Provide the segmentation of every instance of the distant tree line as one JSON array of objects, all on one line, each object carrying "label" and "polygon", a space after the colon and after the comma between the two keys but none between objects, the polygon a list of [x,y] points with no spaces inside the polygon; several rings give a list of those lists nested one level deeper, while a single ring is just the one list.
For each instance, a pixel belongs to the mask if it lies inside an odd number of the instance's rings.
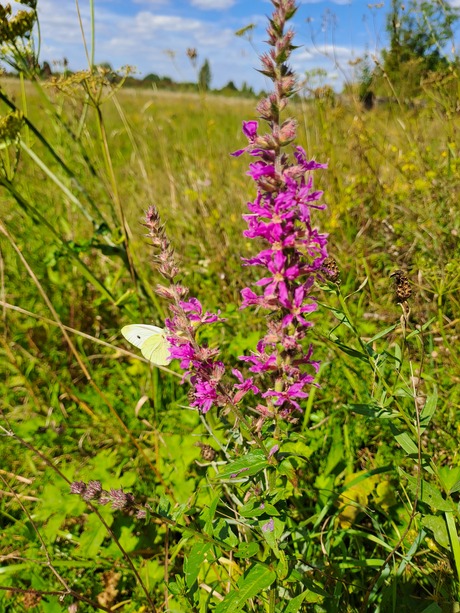
[{"label": "distant tree line", "polygon": [[[163,90],[182,92],[199,92],[207,91],[230,96],[253,97],[257,95],[253,88],[244,82],[239,89],[231,79],[223,88],[211,89],[211,71],[209,63],[206,59],[198,73],[198,82],[177,82],[168,76],[161,76],[155,73],[150,73],[143,77],[137,77],[132,75],[124,76],[115,71],[109,62],[102,62],[96,66],[105,71],[107,80],[117,83],[123,80],[125,87]],[[34,71],[42,79],[61,76],[70,76],[75,73],[68,68],[68,62],[65,58],[62,62],[54,63],[53,69],[50,62],[46,61],[35,65]],[[2,72],[6,76],[16,76],[15,72],[6,71]]]}]

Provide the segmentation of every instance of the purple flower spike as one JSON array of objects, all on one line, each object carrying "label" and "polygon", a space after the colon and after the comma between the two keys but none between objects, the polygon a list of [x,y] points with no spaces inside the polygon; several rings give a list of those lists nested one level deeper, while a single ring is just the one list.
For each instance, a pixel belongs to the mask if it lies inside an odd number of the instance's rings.
[{"label": "purple flower spike", "polygon": [[[291,30],[284,31],[285,23],[297,11],[294,0],[277,0],[268,30],[269,40],[272,50],[262,56],[263,73],[274,81],[274,92],[259,103],[257,109],[261,117],[269,127],[269,132],[264,134],[257,122],[244,122],[243,131],[249,142],[247,147],[233,154],[247,153],[258,160],[250,162],[248,174],[256,184],[257,193],[254,201],[248,203],[248,214],[242,215],[248,226],[243,235],[249,239],[256,239],[264,245],[257,255],[243,259],[243,265],[258,267],[262,272],[252,288],[246,287],[241,291],[242,301],[241,308],[253,307],[270,311],[267,333],[250,355],[240,357],[248,366],[250,372],[263,378],[266,391],[260,395],[267,400],[267,407],[257,406],[262,419],[275,413],[288,418],[292,410],[301,411],[301,401],[308,397],[308,389],[315,382],[312,372],[317,372],[320,363],[311,359],[312,349],[304,350],[304,340],[308,330],[313,324],[308,318],[317,308],[314,292],[316,280],[321,278],[324,261],[327,257],[327,235],[320,233],[313,225],[313,216],[326,206],[321,201],[323,193],[313,187],[313,173],[328,166],[309,159],[303,147],[295,146],[290,157],[286,149],[296,137],[296,121],[288,118],[281,123],[279,118],[295,88],[295,77],[286,62],[294,49]],[[245,378],[239,371],[232,371],[241,383],[234,385],[240,395]],[[275,385],[267,390],[268,376]]]}]

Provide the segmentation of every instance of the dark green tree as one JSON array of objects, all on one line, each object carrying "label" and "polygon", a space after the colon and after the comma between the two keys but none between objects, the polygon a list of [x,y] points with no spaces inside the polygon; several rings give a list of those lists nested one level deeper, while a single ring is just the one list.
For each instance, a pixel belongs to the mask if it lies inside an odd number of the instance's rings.
[{"label": "dark green tree", "polygon": [[204,62],[200,69],[198,77],[198,81],[199,87],[201,91],[207,91],[210,87],[212,77],[211,73],[210,64],[206,58]]},{"label": "dark green tree", "polygon": [[410,0],[406,3],[402,0],[392,0],[391,9],[387,17],[387,29],[390,39],[390,47],[383,52],[384,70],[394,85],[408,96],[419,92],[421,80],[427,76],[430,72],[443,71],[448,67],[450,61],[446,55],[446,48],[449,41],[453,40],[454,34],[453,30],[455,22],[460,18],[458,10],[444,0]]}]

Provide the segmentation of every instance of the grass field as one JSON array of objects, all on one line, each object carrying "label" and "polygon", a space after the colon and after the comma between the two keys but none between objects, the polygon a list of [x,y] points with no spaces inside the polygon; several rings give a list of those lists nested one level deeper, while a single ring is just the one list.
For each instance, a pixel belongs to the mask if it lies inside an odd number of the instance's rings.
[{"label": "grass field", "polygon": [[[244,571],[244,559],[265,560],[262,549],[249,553],[253,541],[248,527],[231,520],[246,554],[227,538],[230,550],[205,563],[198,547],[217,494],[221,495],[215,518],[234,517],[235,495],[226,482],[217,482],[214,463],[204,462],[198,443],[215,445],[218,461],[226,462],[226,449],[243,449],[230,417],[191,410],[178,365],[156,369],[123,340],[119,330],[126,324],[144,322],[161,326],[167,315],[166,303],[153,291],[160,279],[141,221],[149,204],[156,204],[182,267],[181,280],[209,311],[221,310],[226,322],[212,328],[204,340],[220,349],[227,364],[237,366],[238,356],[253,350],[268,317],[261,311],[239,310],[241,290],[256,279],[253,269],[241,265],[241,257],[254,256],[254,248],[243,235],[246,203],[255,199],[245,160],[228,155],[244,145],[240,123],[256,117],[253,100],[122,90],[114,95],[97,83],[87,85],[108,101],[92,107],[79,83],[65,82],[62,91],[12,80],[2,83],[2,115],[12,99],[29,120],[16,140],[3,139],[0,202],[0,263],[2,315],[0,357],[2,409],[1,480],[0,611],[63,611],[78,601],[78,611],[108,610],[211,611]],[[394,102],[365,112],[355,100],[295,100],[289,108],[300,124],[298,140],[310,157],[329,166],[315,173],[315,188],[323,190],[327,211],[315,213],[314,223],[329,234],[329,252],[340,267],[340,287],[327,283],[317,289],[318,308],[310,335],[321,370],[297,422],[284,426],[296,476],[283,507],[292,539],[285,591],[277,594],[276,611],[359,611],[368,595],[370,611],[457,611],[459,606],[458,492],[460,488],[459,427],[460,242],[459,187],[460,118],[449,93],[428,91],[424,105],[413,109]],[[149,521],[135,519],[135,514],[90,504],[69,492],[72,481],[100,481],[106,490],[122,488],[153,508]],[[412,290],[409,321],[404,323],[391,272],[405,270]],[[274,611],[260,593],[248,599],[241,611]],[[303,585],[298,609],[285,603],[299,595],[296,581]],[[203,574],[193,576],[193,563]]]}]

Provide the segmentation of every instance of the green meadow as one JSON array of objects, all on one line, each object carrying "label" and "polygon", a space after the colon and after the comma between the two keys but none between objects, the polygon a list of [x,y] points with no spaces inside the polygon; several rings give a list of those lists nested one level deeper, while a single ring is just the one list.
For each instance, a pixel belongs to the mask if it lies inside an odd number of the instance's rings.
[{"label": "green meadow", "polygon": [[[214,410],[204,416],[191,409],[179,364],[157,369],[121,337],[120,328],[133,322],[162,326],[169,311],[154,289],[162,279],[142,221],[149,204],[156,204],[181,266],[180,282],[210,310],[226,319],[206,332],[205,342],[219,348],[225,363],[242,368],[237,357],[254,349],[268,318],[265,312],[240,308],[240,291],[256,280],[255,271],[240,262],[257,251],[244,236],[246,203],[255,199],[255,188],[246,173],[250,158],[229,155],[247,144],[241,132],[242,120],[256,119],[255,100],[127,89],[114,90],[98,76],[51,83],[4,79],[1,85],[0,296],[1,317],[0,352],[1,441],[0,450],[0,611],[215,611],[457,611],[459,606],[459,531],[460,263],[460,123],[456,91],[433,85],[415,106],[393,99],[367,112],[353,93],[322,99],[295,97],[287,111],[298,120],[298,141],[309,157],[329,165],[313,177],[328,209],[313,212],[314,225],[329,234],[329,251],[340,271],[340,282],[320,284],[314,293],[319,304],[309,338],[322,367],[295,423],[286,425],[285,434],[296,454],[284,507],[293,545],[286,548],[285,590],[273,600],[261,589],[236,608],[223,608],[224,597],[247,571],[246,560],[266,561],[264,546],[253,539],[248,526],[231,519],[236,495],[215,477],[226,461],[227,444],[238,445],[236,422]],[[73,481],[100,481],[105,490],[122,488],[153,511],[145,518],[86,501],[69,491]],[[207,559],[199,553],[217,491],[221,498],[213,512],[228,549]],[[412,292],[403,309],[395,297],[395,278],[389,276],[399,269],[405,272]],[[16,107],[26,119],[15,133],[5,118]],[[222,534],[232,525],[244,550]],[[212,445],[218,455],[209,463],[200,445]]]}]

